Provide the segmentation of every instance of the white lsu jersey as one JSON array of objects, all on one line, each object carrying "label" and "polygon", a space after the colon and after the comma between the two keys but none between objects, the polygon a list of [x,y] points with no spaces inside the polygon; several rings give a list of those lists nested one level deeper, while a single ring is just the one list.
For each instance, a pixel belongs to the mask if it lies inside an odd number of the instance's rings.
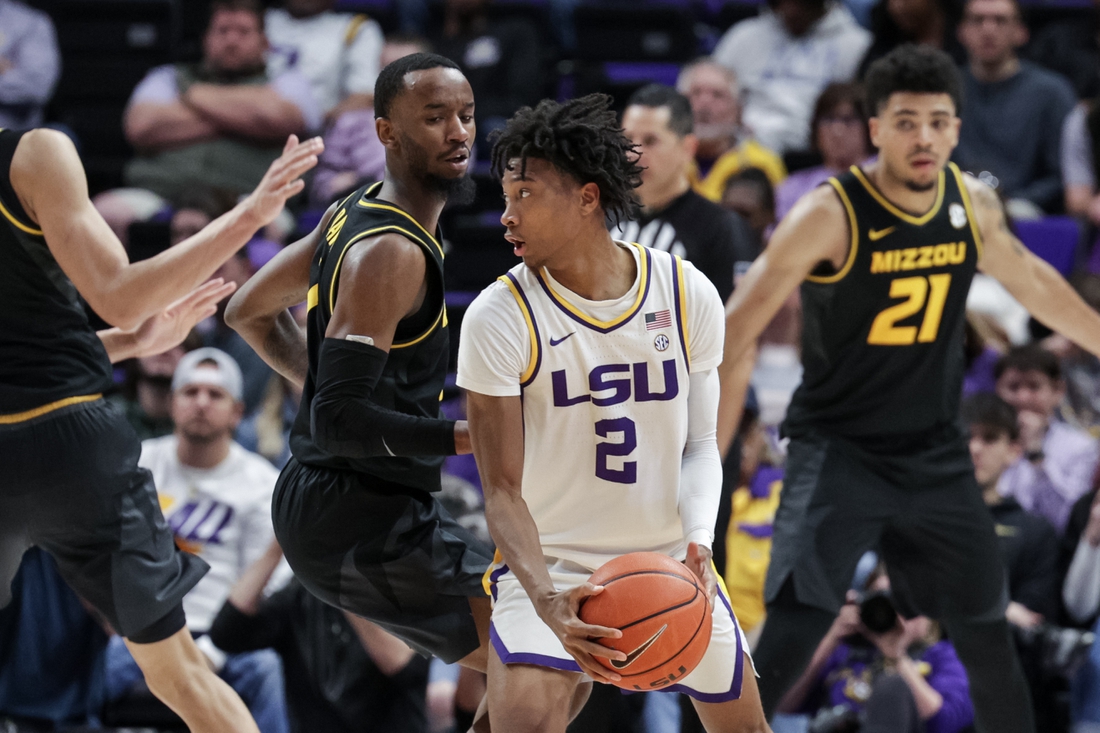
[{"label": "white lsu jersey", "polygon": [[682,456],[688,431],[689,373],[714,369],[722,358],[723,328],[722,304],[712,284],[691,265],[668,253],[621,243],[632,251],[639,266],[633,288],[618,301],[589,302],[564,289],[545,270],[535,271],[520,263],[481,294],[464,317],[460,347],[458,384],[466,389],[493,396],[522,395],[524,428],[524,459],[522,494],[537,525],[544,554],[594,568],[613,557],[632,551],[656,551],[682,559],[685,551],[678,506]]}]

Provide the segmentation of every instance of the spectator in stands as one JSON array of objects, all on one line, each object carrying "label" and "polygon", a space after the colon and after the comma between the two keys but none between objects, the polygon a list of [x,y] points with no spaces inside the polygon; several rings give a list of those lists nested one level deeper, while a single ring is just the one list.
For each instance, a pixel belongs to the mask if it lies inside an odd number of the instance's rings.
[{"label": "spectator in stands", "polygon": [[[850,590],[848,600],[815,652],[807,669],[779,704],[778,711],[786,713],[804,713],[821,718],[831,717],[836,727],[824,728],[820,719],[817,730],[860,730],[876,733],[958,733],[968,728],[974,720],[966,673],[951,643],[941,639],[938,623],[922,616],[907,620],[888,608],[882,612],[896,615],[894,627],[883,633],[873,633],[862,621],[858,594]],[[884,569],[881,564],[868,581],[867,592],[888,593],[890,585]]]},{"label": "spectator in stands", "polygon": [[858,25],[844,5],[826,0],[770,0],[768,9],[759,16],[739,22],[725,33],[715,50],[713,59],[735,72],[745,90],[743,122],[764,145],[781,153],[805,150],[810,146],[810,122],[814,102],[828,83],[850,81],[855,75],[860,61],[871,42],[870,33]]},{"label": "spectator in stands", "polygon": [[[242,379],[240,369],[226,353],[205,347],[189,353],[178,364],[173,379],[172,417],[177,427],[173,435],[143,442],[140,464],[154,475],[164,516],[181,548],[200,556],[212,569],[183,599],[188,626],[212,667],[246,702],[262,733],[283,733],[288,730],[282,672],[278,657],[270,651],[228,656],[205,635],[241,574],[266,551],[274,537],[269,506],[278,472],[262,457],[249,453],[232,441],[233,432],[242,417]],[[108,688],[112,700],[124,695],[142,675],[119,636],[111,640],[108,656]]]},{"label": "spectator in stands", "polygon": [[765,173],[757,167],[747,167],[728,178],[721,202],[722,207],[741,216],[748,224],[753,234],[754,252],[759,253],[764,247],[775,223],[775,193],[770,181]]},{"label": "spectator in stands", "polygon": [[960,112],[962,122],[959,141],[954,156],[959,165],[991,183],[1008,199],[1009,212],[1016,218],[1040,218],[1044,211],[1054,213],[1062,208],[1062,188],[1060,154],[1060,134],[1064,120],[1075,105],[1075,95],[1069,83],[1060,76],[1019,58],[1017,51],[1027,42],[1028,34],[1017,0],[967,0],[958,34],[968,52],[968,64],[962,69],[964,104]]},{"label": "spectator in stands", "polygon": [[287,699],[292,733],[392,733],[426,733],[425,694],[429,663],[405,644],[373,624],[343,612],[320,601],[295,580],[264,600],[263,591],[283,557],[278,544],[273,541],[239,578],[209,630],[212,641],[221,648],[239,655],[271,647],[281,656],[286,674]]},{"label": "spectator in stands", "polygon": [[1077,14],[1047,23],[1036,33],[1027,49],[1028,58],[1050,70],[1060,74],[1071,81],[1078,99],[1091,99],[1100,95],[1100,14],[1094,1],[1088,11],[1088,18],[1083,18]]},{"label": "spectator in stands", "polygon": [[435,52],[457,62],[470,84],[477,102],[475,110],[478,152],[479,157],[486,158],[491,147],[487,142],[487,135],[494,130],[502,128],[506,120],[520,107],[535,104],[544,96],[543,51],[538,30],[530,20],[521,17],[493,18],[488,11],[490,0],[443,0],[444,15],[442,28],[430,38]]},{"label": "spectator in stands", "polygon": [[963,395],[967,396],[981,392],[996,392],[995,366],[1002,356],[1010,347],[1010,339],[993,317],[986,313],[967,310],[964,339],[964,349],[966,369],[963,387]]},{"label": "spectator in stands", "polygon": [[961,15],[961,0],[881,0],[871,11],[871,29],[874,39],[859,67],[858,76],[861,80],[870,64],[882,57],[901,44],[910,43],[932,46],[948,53],[958,65],[966,64],[966,53],[957,36],[957,28]]},{"label": "spectator in stands", "polygon": [[740,91],[736,73],[708,58],[704,58],[685,66],[677,80],[677,90],[689,98],[694,118],[694,133],[698,141],[694,164],[689,172],[689,177],[697,193],[715,202],[720,201],[728,178],[743,168],[756,167],[765,171],[774,186],[788,175],[782,160],[775,152],[764,147],[741,126]]},{"label": "spectator in stands", "polygon": [[[371,181],[382,180],[385,164],[385,150],[378,138],[374,122],[373,109],[359,109],[346,112],[335,119],[325,132],[325,149],[320,158],[310,190],[311,205],[318,208],[327,208],[333,201]],[[385,39],[379,63],[381,69],[398,58],[418,52],[430,51],[427,41],[414,36],[396,36]]]},{"label": "spectator in stands", "polygon": [[171,414],[172,391],[171,386],[172,377],[179,362],[186,353],[202,346],[201,338],[194,329],[180,345],[162,354],[130,360],[124,367],[124,379],[120,392],[108,398],[122,409],[129,423],[141,440],[170,435],[174,429]]},{"label": "spectator in stands", "polygon": [[1009,404],[993,393],[978,393],[963,403],[962,414],[970,433],[969,445],[978,484],[981,488],[984,500],[994,517],[1008,579],[1009,604],[1006,616],[1013,625],[1027,629],[1036,627],[1044,620],[1056,620],[1058,611],[1058,538],[1051,524],[1043,518],[1025,511],[1014,498],[1001,496],[998,490],[999,481],[1006,470],[1020,458],[1022,450],[1016,412]]},{"label": "spectator in stands", "polygon": [[[84,724],[95,728],[105,699],[104,653],[109,635],[62,578],[52,557],[36,546],[24,553],[20,568],[12,583],[12,600],[0,613],[0,730],[56,730]],[[7,727],[5,718],[28,727]]]},{"label": "spectator in stands", "polygon": [[637,91],[630,97],[622,118],[624,133],[636,145],[640,154],[639,163],[643,168],[638,195],[643,207],[639,217],[618,226],[615,237],[673,253],[690,261],[713,282],[724,302],[733,291],[735,263],[753,261],[757,252],[750,229],[741,217],[724,210],[692,190],[688,176],[688,167],[694,156],[697,140],[692,132],[693,122],[692,110],[688,99],[668,85],[651,84]]},{"label": "spectator in stands", "polygon": [[1067,116],[1062,129],[1061,144],[1061,164],[1065,209],[1067,213],[1084,219],[1094,227],[1100,227],[1100,187],[1097,183],[1097,172],[1100,168],[1100,163],[1096,156],[1096,151],[1100,151],[1100,106],[1095,99],[1077,104]]},{"label": "spectator in stands", "polygon": [[60,75],[61,59],[53,22],[47,14],[16,0],[0,0],[0,106],[0,128],[25,129],[42,125],[44,108],[52,96]]},{"label": "spectator in stands", "polygon": [[270,47],[267,59],[268,75],[274,79],[289,70],[295,70],[309,80],[314,100],[330,125],[346,111],[372,108],[374,84],[380,70],[380,58],[383,46],[383,36],[379,24],[365,15],[334,11],[335,0],[285,0],[280,8],[271,8],[266,11],[265,28]]},{"label": "spectator in stands", "polygon": [[781,220],[800,197],[832,176],[839,175],[868,158],[871,153],[862,88],[854,83],[834,83],[827,86],[817,99],[811,120],[811,144],[814,151],[821,155],[822,165],[793,173],[776,189],[776,221]]},{"label": "spectator in stands", "polygon": [[995,371],[997,394],[1016,409],[1023,454],[1004,474],[998,486],[1001,495],[1014,497],[1024,509],[1045,517],[1060,533],[1065,526],[1072,506],[1090,487],[1098,457],[1096,440],[1089,434],[1055,419],[1056,409],[1062,400],[1064,389],[1060,364],[1056,356],[1036,345],[1012,348],[997,364]]},{"label": "spectator in stands", "polygon": [[271,162],[277,158],[289,134],[320,129],[321,114],[305,77],[292,70],[272,78],[265,70],[264,56],[267,49],[262,9],[258,0],[212,0],[210,20],[203,39],[203,57],[200,63],[156,67],[135,88],[122,121],[126,137],[139,153],[125,169],[125,182],[133,188],[110,191],[95,198],[97,208],[123,241],[129,222],[147,218],[189,189],[201,185],[244,195],[258,184]]},{"label": "spectator in stands", "polygon": [[[1062,598],[1068,621],[1077,626],[1100,632],[1100,529],[1100,495],[1094,482],[1092,490],[1077,501],[1072,510],[1062,542]],[[1095,733],[1100,730],[1100,644],[1094,643],[1087,659],[1072,681],[1071,718],[1074,722],[1073,733]]]}]

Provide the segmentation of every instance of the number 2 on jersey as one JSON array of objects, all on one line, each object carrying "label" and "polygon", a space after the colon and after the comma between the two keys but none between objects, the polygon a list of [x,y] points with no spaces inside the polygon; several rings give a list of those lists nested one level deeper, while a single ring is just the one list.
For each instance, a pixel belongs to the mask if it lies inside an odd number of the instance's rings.
[{"label": "number 2 on jersey", "polygon": [[637,437],[635,423],[628,417],[599,420],[595,424],[596,436],[606,438],[613,433],[622,433],[623,438],[622,442],[603,441],[596,444],[596,464],[595,473],[597,477],[607,481],[624,484],[633,484],[637,482],[637,461],[624,461],[621,469],[610,468],[609,457],[627,457],[637,448]]},{"label": "number 2 on jersey", "polygon": [[[889,296],[893,299],[906,298],[903,302],[891,306],[880,312],[873,322],[866,342],[871,345],[900,346],[934,342],[937,336],[951,281],[951,273],[941,273],[930,275],[895,279],[891,283]],[[918,332],[917,326],[898,326],[899,322],[923,310],[924,316]]]}]

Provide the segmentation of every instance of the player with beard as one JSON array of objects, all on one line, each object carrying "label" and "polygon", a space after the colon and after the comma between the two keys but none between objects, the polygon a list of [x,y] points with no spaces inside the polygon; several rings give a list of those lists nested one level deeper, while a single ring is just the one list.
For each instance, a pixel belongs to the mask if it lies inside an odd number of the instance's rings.
[{"label": "player with beard", "polygon": [[[886,561],[895,602],[906,616],[925,615],[941,620],[968,672],[979,732],[1022,733],[1035,730],[1028,693],[1005,618],[1006,596],[997,535],[977,482],[958,414],[964,367],[963,341],[967,292],[976,270],[994,277],[1039,320],[1095,354],[1100,354],[1100,318],[1047,263],[1030,253],[1011,232],[995,192],[948,161],[959,139],[960,76],[950,56],[925,46],[903,45],[872,65],[865,76],[870,139],[879,152],[876,162],[831,179],[801,199],[779,225],[765,250],[745,276],[728,305],[724,368],[735,366],[794,288],[802,286],[804,379],[793,397],[783,430],[790,440],[783,494],[774,525],[773,551],[766,584],[767,620],[756,653],[764,709],[770,712],[804,667],[839,610],[861,554],[877,545]],[[888,661],[903,676],[921,674],[903,646],[900,627],[884,634],[879,648],[893,648]],[[923,719],[934,714],[934,703],[921,709]]]},{"label": "player with beard", "polygon": [[[272,501],[276,535],[290,564],[305,587],[326,602],[376,622],[418,651],[484,671],[489,610],[481,578],[491,562],[491,551],[454,521],[431,493],[439,490],[443,456],[471,451],[466,423],[441,419],[439,407],[449,356],[439,215],[447,201],[470,189],[466,174],[474,128],[474,98],[468,82],[452,61],[433,54],[418,53],[399,59],[382,70],[375,87],[376,127],[387,154],[385,178],[332,205],[314,233],[285,249],[246,284],[225,312],[227,321],[281,374],[305,388],[290,440],[293,456],[281,475]],[[287,308],[307,302],[307,333],[304,338]]]}]

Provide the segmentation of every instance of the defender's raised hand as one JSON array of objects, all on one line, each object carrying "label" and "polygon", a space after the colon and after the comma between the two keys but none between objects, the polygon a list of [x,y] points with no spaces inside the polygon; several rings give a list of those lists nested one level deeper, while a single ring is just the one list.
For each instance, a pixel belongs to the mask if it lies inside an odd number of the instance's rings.
[{"label": "defender's raised hand", "polygon": [[258,186],[245,200],[245,204],[257,219],[257,227],[264,226],[272,221],[281,211],[287,199],[302,191],[305,185],[301,176],[316,165],[325,145],[318,136],[300,143],[296,135],[290,135],[281,156],[273,162]]}]

